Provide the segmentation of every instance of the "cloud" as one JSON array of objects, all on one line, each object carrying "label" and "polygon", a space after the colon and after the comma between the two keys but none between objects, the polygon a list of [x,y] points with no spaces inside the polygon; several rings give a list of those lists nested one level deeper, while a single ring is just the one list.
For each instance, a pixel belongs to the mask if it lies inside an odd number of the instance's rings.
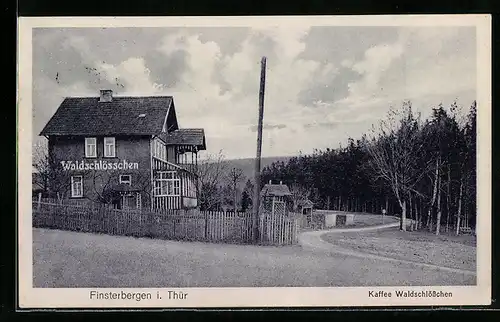
[{"label": "cloud", "polygon": [[[286,124],[271,124],[265,123],[267,124],[263,124],[263,130],[272,130],[277,129],[277,130],[286,128]],[[256,125],[253,125],[249,127],[252,132],[257,132],[258,128],[258,126]]]},{"label": "cloud", "polygon": [[470,104],[475,98],[476,85],[475,46],[475,28],[426,27],[418,28],[407,28],[399,28],[399,34],[396,40],[390,43],[382,43],[366,50],[362,58],[351,65],[352,70],[360,74],[361,78],[349,84],[349,96],[337,102],[337,106],[345,107],[374,120],[384,115],[380,112],[387,110],[389,106],[397,106],[404,100],[411,100],[418,111],[423,112],[423,116],[427,116],[430,112],[430,107],[435,106],[441,102],[451,104],[456,98],[463,104]]},{"label": "cloud", "polygon": [[116,87],[120,88],[121,87],[127,89],[128,94],[156,94],[162,91],[162,85],[151,81],[150,76],[150,70],[146,66],[143,58],[130,58],[116,66],[104,63],[99,65],[98,69],[104,73],[106,78],[110,83],[114,83]]},{"label": "cloud", "polygon": [[355,83],[350,89],[354,94],[363,95],[369,92],[372,96],[379,85],[379,81],[383,73],[385,73],[395,59],[399,58],[403,53],[403,46],[398,43],[393,44],[385,44],[372,47],[366,51],[364,59],[356,63],[352,66],[352,70],[357,72],[363,76],[362,81]]},{"label": "cloud", "polygon": [[333,27],[323,26],[312,26],[307,36],[304,40],[306,48],[299,56],[299,58],[313,60],[324,63],[331,62],[352,62],[362,59],[367,49],[374,46],[384,43],[391,43],[398,39],[399,35],[399,28],[378,26],[368,27],[346,26]]},{"label": "cloud", "polygon": [[112,88],[118,95],[159,94],[174,96],[180,127],[204,127],[210,154],[223,149],[227,158],[254,156],[258,110],[261,57],[267,57],[264,117],[263,155],[294,155],[300,150],[306,152],[316,148],[336,147],[350,136],[356,137],[367,131],[371,125],[382,118],[390,106],[398,106],[404,99],[411,99],[417,111],[429,111],[431,106],[442,102],[446,104],[458,99],[460,104],[468,105],[476,96],[475,29],[452,27],[306,27],[300,25],[283,27],[229,28],[98,28],[36,29],[33,38],[33,113],[34,139],[65,96],[88,95],[97,96],[100,88]]},{"label": "cloud", "polygon": [[306,129],[319,128],[333,128],[338,126],[339,124],[339,122],[317,122],[313,123],[310,123],[304,124],[304,128]]},{"label": "cloud", "polygon": [[183,49],[178,49],[168,53],[170,54],[163,53],[159,50],[155,50],[146,53],[144,60],[146,66],[150,72],[150,75],[152,82],[163,85],[167,88],[171,88],[178,84],[181,80],[184,72],[187,67],[187,61],[190,53]]}]

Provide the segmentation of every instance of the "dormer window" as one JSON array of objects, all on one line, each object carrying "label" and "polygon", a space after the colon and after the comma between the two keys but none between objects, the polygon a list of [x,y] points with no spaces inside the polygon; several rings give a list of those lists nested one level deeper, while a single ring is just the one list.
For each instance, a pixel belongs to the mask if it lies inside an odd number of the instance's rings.
[{"label": "dormer window", "polygon": [[116,156],[115,142],[115,138],[113,137],[105,137],[104,140],[104,156],[107,157],[114,157]]},{"label": "dormer window", "polygon": [[97,156],[97,149],[96,138],[85,138],[85,157],[90,158],[96,158]]},{"label": "dormer window", "polygon": [[120,184],[126,184],[131,185],[131,175],[120,175],[119,180]]}]

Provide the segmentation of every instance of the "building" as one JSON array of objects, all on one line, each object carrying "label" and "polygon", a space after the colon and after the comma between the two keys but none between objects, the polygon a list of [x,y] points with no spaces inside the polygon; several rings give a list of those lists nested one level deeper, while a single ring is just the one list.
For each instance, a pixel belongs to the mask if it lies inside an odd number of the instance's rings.
[{"label": "building", "polygon": [[305,215],[310,215],[314,206],[314,203],[308,199],[302,199],[297,202],[298,211],[302,214]]},{"label": "building", "polygon": [[97,202],[112,203],[119,208],[174,209],[197,207],[197,175],[198,151],[206,150],[206,141],[203,129],[179,129],[173,97],[169,96],[130,97],[120,96],[114,97],[112,90],[101,90],[98,97],[70,97],[65,99],[39,135],[48,138],[48,153],[54,171],[59,174],[59,181],[67,181],[67,185],[58,185],[62,191],[56,191],[67,198],[86,199]]},{"label": "building", "polygon": [[281,182],[281,180],[279,184],[273,184],[271,180],[267,185],[266,183],[260,193],[261,201],[261,212],[276,214],[281,215],[288,215],[292,210],[293,203],[291,199],[292,195],[287,185],[286,185]]}]

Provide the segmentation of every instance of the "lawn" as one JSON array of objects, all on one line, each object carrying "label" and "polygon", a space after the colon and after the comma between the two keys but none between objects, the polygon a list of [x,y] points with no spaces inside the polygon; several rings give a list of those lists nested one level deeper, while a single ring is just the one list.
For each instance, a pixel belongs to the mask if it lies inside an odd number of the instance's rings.
[{"label": "lawn", "polygon": [[420,231],[416,232],[403,232],[396,229],[385,229],[376,231],[362,232],[330,233],[322,236],[324,240],[340,247],[377,255],[393,258],[419,262],[454,268],[476,271],[476,236],[466,235],[461,236],[445,235],[436,236],[432,233]]},{"label": "lawn", "polygon": [[474,285],[476,281],[474,276],[459,273],[447,272],[406,263],[400,263],[321,252],[309,251],[298,246],[288,247],[267,247],[189,242],[181,242],[112,236],[45,229],[33,229],[33,279],[34,287],[220,287],[347,286],[405,286],[428,285]]}]

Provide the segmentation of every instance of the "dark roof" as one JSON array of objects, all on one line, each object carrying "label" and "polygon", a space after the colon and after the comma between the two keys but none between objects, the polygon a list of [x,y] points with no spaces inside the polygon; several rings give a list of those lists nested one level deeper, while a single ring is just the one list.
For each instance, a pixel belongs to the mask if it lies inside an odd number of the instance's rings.
[{"label": "dark roof", "polygon": [[291,194],[287,185],[281,184],[266,184],[261,191],[261,196],[287,196],[291,195]]},{"label": "dark roof", "polygon": [[165,142],[166,144],[171,145],[187,145],[196,146],[200,150],[206,150],[206,143],[205,138],[204,129],[198,128],[187,128],[183,129],[178,129],[169,133],[165,133],[160,136]]},{"label": "dark roof", "polygon": [[[56,112],[39,135],[152,135],[161,132],[167,113],[174,113],[168,126],[174,129],[178,128],[172,96],[121,97],[113,97],[111,102],[100,102],[99,97],[73,97],[64,99]],[[145,114],[140,118],[140,114]]]}]

